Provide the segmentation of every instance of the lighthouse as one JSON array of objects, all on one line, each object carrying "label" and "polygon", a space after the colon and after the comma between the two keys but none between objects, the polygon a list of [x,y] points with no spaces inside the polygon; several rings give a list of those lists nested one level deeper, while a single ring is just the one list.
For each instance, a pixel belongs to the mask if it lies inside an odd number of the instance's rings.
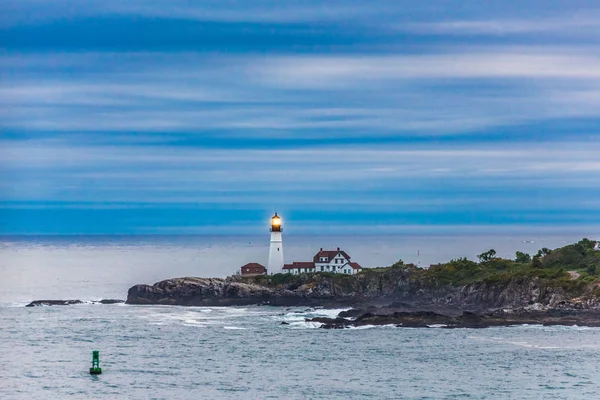
[{"label": "lighthouse", "polygon": [[277,213],[271,218],[271,225],[270,230],[271,234],[269,256],[267,269],[270,274],[281,273],[284,265],[283,251],[282,240],[282,222],[280,218]]}]

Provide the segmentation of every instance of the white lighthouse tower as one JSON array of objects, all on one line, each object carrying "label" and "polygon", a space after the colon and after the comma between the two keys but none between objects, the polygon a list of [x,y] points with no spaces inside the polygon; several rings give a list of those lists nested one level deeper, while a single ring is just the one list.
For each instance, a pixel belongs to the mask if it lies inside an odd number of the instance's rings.
[{"label": "white lighthouse tower", "polygon": [[269,256],[267,270],[268,268],[268,273],[273,274],[282,272],[282,269],[284,265],[283,249],[282,242],[282,222],[280,217],[276,213],[271,219],[271,225],[270,230],[271,234]]}]

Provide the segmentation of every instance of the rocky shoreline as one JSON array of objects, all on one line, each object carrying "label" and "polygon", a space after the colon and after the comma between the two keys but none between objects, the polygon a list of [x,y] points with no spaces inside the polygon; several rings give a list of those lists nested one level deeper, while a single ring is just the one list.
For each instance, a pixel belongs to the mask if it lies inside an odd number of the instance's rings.
[{"label": "rocky shoreline", "polygon": [[25,307],[52,306],[76,305],[79,304],[115,304],[124,303],[124,300],[110,299],[103,299],[98,301],[92,301],[70,300],[35,300],[26,305]]},{"label": "rocky shoreline", "polygon": [[334,318],[317,317],[306,321],[319,324],[325,329],[340,329],[372,325],[376,326],[387,325],[415,328],[439,327],[448,329],[455,328],[482,328],[528,324],[557,325],[600,326],[600,303],[595,296],[572,297],[566,291],[544,286],[543,280],[534,278],[527,280],[511,281],[496,285],[478,283],[461,287],[429,288],[418,286],[417,291],[407,286],[401,273],[396,277],[395,285],[387,289],[378,284],[375,290],[369,289],[372,278],[357,276],[340,283],[327,277],[309,276],[299,277],[291,284],[269,285],[232,278],[223,279],[209,278],[179,278],[162,281],[152,285],[136,285],[129,289],[126,304],[153,304],[195,306],[236,306],[259,305],[284,306],[304,306],[334,308],[355,307]]},{"label": "rocky shoreline", "polygon": [[[516,309],[498,310],[485,313],[464,312],[458,313],[442,313],[431,311],[416,310],[408,311],[404,308],[399,309],[395,307],[383,307],[371,311],[359,310],[355,309],[340,313],[336,318],[318,317],[306,320],[307,322],[318,323],[325,329],[340,329],[370,326],[393,326],[401,328],[429,328],[433,327],[447,329],[464,328],[477,329],[493,327],[502,327],[520,325],[540,325],[551,326],[555,325],[568,326],[577,326],[600,327],[600,311],[556,310],[535,311],[524,309]],[[348,317],[348,315],[358,315],[355,317]]]},{"label": "rocky shoreline", "polygon": [[266,305],[279,306],[317,306],[329,308],[365,308],[371,306],[388,306],[394,303],[403,302],[412,306],[427,307],[433,311],[445,308],[453,308],[460,311],[485,312],[490,310],[527,308],[540,311],[553,309],[576,310],[600,310],[600,300],[595,285],[586,293],[580,294],[538,277],[518,277],[498,282],[476,282],[462,286],[444,285],[428,285],[422,281],[413,279],[409,271],[391,269],[382,273],[370,273],[353,276],[331,276],[316,274],[308,274],[290,277],[290,282],[282,283],[272,282],[268,276],[261,277],[262,281],[240,277],[218,278],[204,278],[190,277],[169,279],[150,285],[141,284],[131,287],[128,292],[126,303],[139,305],[226,306]]}]

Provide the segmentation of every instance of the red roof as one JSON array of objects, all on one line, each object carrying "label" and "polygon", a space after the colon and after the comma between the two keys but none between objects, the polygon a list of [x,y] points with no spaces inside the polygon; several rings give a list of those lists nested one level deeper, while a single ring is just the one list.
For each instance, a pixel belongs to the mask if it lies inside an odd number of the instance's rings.
[{"label": "red roof", "polygon": [[266,273],[266,268],[260,264],[256,263],[249,263],[241,267],[241,274],[244,275],[262,275]]},{"label": "red roof", "polygon": [[320,259],[322,257],[326,257],[328,262],[335,258],[338,254],[341,254],[346,260],[350,260],[350,256],[344,251],[343,251],[338,248],[337,250],[325,250],[321,249],[313,258],[313,262],[317,263],[321,262]]},{"label": "red roof", "polygon": [[291,264],[285,264],[282,269],[287,270],[285,269],[290,269],[305,268],[314,269],[315,267],[314,263],[312,262],[294,262]]},{"label": "red roof", "polygon": [[264,266],[258,263],[249,263],[245,265],[240,268],[265,268]]},{"label": "red roof", "polygon": [[353,269],[362,269],[362,265],[361,267],[358,263],[354,262],[351,262],[350,265]]}]

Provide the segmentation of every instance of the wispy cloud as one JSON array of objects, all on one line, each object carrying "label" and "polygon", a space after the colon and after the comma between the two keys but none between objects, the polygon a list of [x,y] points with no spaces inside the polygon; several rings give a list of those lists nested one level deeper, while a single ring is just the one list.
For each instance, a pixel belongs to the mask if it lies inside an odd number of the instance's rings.
[{"label": "wispy cloud", "polygon": [[189,20],[229,22],[264,22],[287,23],[348,20],[348,18],[359,19],[374,15],[381,15],[393,7],[385,6],[385,2],[379,2],[379,7],[368,6],[358,1],[349,1],[331,0],[326,3],[307,1],[280,0],[276,2],[260,0],[249,2],[238,0],[230,0],[226,2],[215,0],[206,0],[199,4],[193,4],[185,0],[130,0],[126,2],[111,0],[106,1],[96,0],[89,0],[84,4],[75,0],[66,0],[60,7],[41,0],[6,0],[4,9],[5,17],[1,19],[4,24],[25,23],[64,18],[119,15],[126,16],[141,16],[184,19]]},{"label": "wispy cloud", "polygon": [[[194,54],[173,55],[171,64],[163,65],[164,54],[143,54],[137,63],[143,70],[133,75],[126,71],[99,74],[93,71],[66,79],[59,72],[40,79],[29,73],[18,75],[0,88],[0,102],[5,105],[2,125],[6,128],[63,131],[94,131],[201,132],[213,129],[228,131],[228,135],[272,136],[274,131],[289,130],[284,136],[309,138],[321,135],[318,129],[327,129],[329,135],[362,135],[365,129],[388,135],[392,132],[419,132],[430,135],[451,134],[550,119],[597,115],[597,92],[600,87],[600,56],[593,51],[530,47],[525,48],[486,50],[477,48],[423,55],[358,56],[350,55],[324,56],[217,57]],[[114,59],[113,54],[65,54],[64,59],[74,58],[71,64],[63,60],[61,71],[69,65],[81,65],[83,59],[90,57],[103,65]],[[9,70],[24,63],[23,58],[13,57],[15,67],[4,65]],[[125,58],[136,60],[135,52]]]},{"label": "wispy cloud", "polygon": [[[316,227],[319,219],[335,222],[335,226],[363,226],[373,219],[391,227],[436,224],[568,224],[600,222],[589,212],[599,196],[600,66],[598,11],[566,3],[531,0],[499,2],[482,7],[474,0],[434,2],[341,1],[329,2],[208,1],[198,5],[183,1],[67,1],[57,5],[38,0],[7,1],[3,5],[0,26],[4,38],[0,69],[0,202],[3,219],[13,226],[43,224],[68,214],[80,221],[89,209],[104,210],[128,232],[150,220],[152,227],[209,225],[227,211],[236,210],[238,219],[246,221],[245,212],[258,213],[276,206]],[[130,225],[121,225],[117,215],[131,215]]]},{"label": "wispy cloud", "polygon": [[405,79],[474,79],[497,78],[529,78],[596,79],[600,78],[600,55],[593,48],[587,51],[549,48],[530,47],[511,49],[502,48],[488,49],[475,49],[445,52],[438,54],[415,55],[359,56],[332,56],[284,57],[269,61],[255,72],[264,74],[266,80],[275,82],[282,85],[309,87],[335,87],[341,83],[347,85],[352,82],[361,81]]},{"label": "wispy cloud", "polygon": [[398,29],[426,35],[435,34],[464,35],[515,35],[548,33],[564,36],[580,36],[600,33],[600,9],[591,9],[584,12],[579,11],[573,14],[548,17],[536,17],[525,19],[495,19],[473,20],[456,20],[408,24],[400,26]]},{"label": "wispy cloud", "polygon": [[[252,192],[256,200],[267,200],[276,181],[281,200],[287,198],[291,203],[300,204],[292,200],[303,185],[312,185],[316,182],[329,182],[316,194],[308,191],[304,200],[328,205],[334,199],[342,204],[348,203],[347,194],[359,195],[356,202],[372,193],[381,201],[381,195],[395,193],[393,189],[405,187],[421,191],[433,183],[449,188],[468,178],[473,182],[459,184],[464,189],[473,184],[481,190],[497,187],[544,188],[548,186],[577,188],[595,187],[600,176],[599,143],[580,143],[547,145],[532,149],[523,149],[518,146],[484,146],[434,149],[404,146],[396,149],[339,147],[292,150],[208,149],[147,146],[73,146],[50,141],[15,143],[4,141],[0,169],[21,179],[11,182],[12,190],[4,192],[4,201],[24,199],[22,188],[31,188],[38,185],[43,196],[50,200],[90,200],[98,194],[108,201],[131,201],[138,196],[145,201],[162,201],[179,197],[185,192],[190,197],[225,201],[226,195],[233,195],[242,201]],[[69,189],[87,188],[74,198]],[[423,201],[436,201],[435,195]],[[88,187],[87,182],[94,182],[93,187]]]}]

